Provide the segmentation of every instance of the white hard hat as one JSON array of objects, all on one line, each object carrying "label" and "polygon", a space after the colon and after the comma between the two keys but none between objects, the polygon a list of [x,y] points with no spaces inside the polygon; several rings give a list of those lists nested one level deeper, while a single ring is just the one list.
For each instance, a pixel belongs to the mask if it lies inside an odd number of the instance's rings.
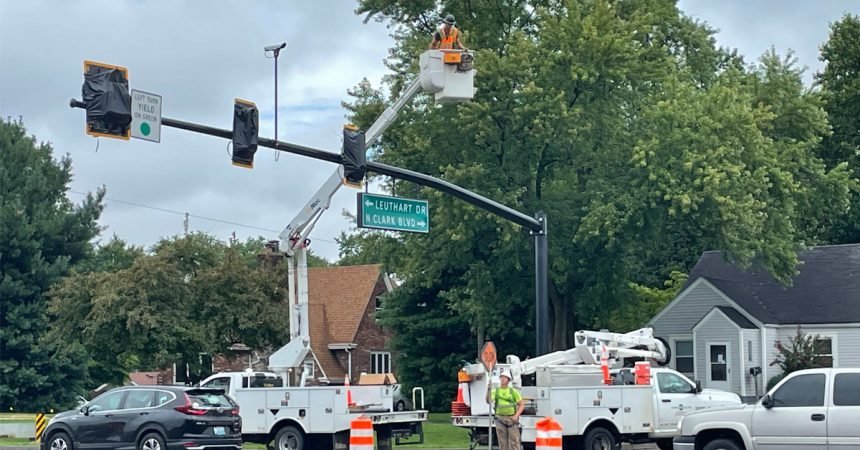
[{"label": "white hard hat", "polygon": [[502,376],[507,377],[510,381],[513,378],[509,369],[505,369],[501,372],[500,377]]}]

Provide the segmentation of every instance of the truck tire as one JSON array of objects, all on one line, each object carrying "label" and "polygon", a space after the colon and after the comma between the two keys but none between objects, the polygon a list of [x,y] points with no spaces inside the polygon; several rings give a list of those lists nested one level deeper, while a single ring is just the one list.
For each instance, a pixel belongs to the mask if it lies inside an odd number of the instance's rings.
[{"label": "truck tire", "polygon": [[704,446],[702,450],[741,450],[741,448],[734,440],[730,439],[718,439],[711,441]]},{"label": "truck tire", "polygon": [[669,438],[667,439],[658,439],[656,442],[657,447],[661,450],[673,450],[673,439]]},{"label": "truck tire", "polygon": [[620,444],[615,434],[611,431],[605,428],[598,426],[588,431],[585,435],[582,442],[582,446],[584,450],[620,450]]},{"label": "truck tire", "polygon": [[279,430],[273,442],[273,446],[274,450],[304,450],[304,435],[300,430],[293,426],[285,426]]}]

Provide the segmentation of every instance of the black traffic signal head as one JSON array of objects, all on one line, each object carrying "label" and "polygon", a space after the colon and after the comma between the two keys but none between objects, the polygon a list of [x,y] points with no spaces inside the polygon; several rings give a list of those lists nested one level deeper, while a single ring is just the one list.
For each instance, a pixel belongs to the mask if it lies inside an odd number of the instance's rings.
[{"label": "black traffic signal head", "polygon": [[343,152],[342,152],[344,171],[344,176],[347,182],[355,184],[360,184],[363,180],[366,173],[366,152],[365,133],[352,125],[345,125],[343,131]]},{"label": "black traffic signal head", "polygon": [[127,140],[130,138],[131,118],[131,97],[129,92],[128,73],[127,69],[123,67],[89,61],[84,61],[84,83],[82,87],[82,94],[86,112],[86,133],[96,137],[102,136]]},{"label": "black traffic signal head", "polygon": [[234,106],[232,145],[233,143],[232,161],[234,165],[247,168],[253,168],[253,163],[254,155],[257,149],[258,141],[259,117],[258,109],[254,103],[249,101],[239,99],[235,99]]}]

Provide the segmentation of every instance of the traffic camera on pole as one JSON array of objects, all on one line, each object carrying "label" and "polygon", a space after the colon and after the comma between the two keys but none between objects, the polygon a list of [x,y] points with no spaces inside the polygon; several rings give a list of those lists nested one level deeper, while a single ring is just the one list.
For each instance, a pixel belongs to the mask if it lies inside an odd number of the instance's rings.
[{"label": "traffic camera on pole", "polygon": [[128,70],[123,67],[90,61],[84,61],[84,83],[82,87],[83,104],[86,110],[86,133],[95,137],[105,137],[129,140],[131,132],[131,97],[129,91]]},{"label": "traffic camera on pole", "polygon": [[254,156],[257,149],[258,142],[259,120],[259,114],[256,105],[252,102],[245,100],[235,99],[234,106],[232,144],[233,145],[232,160],[233,164],[237,166],[252,169]]}]

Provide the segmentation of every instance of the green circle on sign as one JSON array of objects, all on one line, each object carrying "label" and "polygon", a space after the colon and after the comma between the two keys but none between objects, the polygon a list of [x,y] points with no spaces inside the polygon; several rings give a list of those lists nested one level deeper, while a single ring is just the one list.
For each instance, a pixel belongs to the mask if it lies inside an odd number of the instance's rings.
[{"label": "green circle on sign", "polygon": [[147,123],[145,122],[140,125],[140,129],[141,133],[145,136],[149,135],[151,131],[151,126]]}]

